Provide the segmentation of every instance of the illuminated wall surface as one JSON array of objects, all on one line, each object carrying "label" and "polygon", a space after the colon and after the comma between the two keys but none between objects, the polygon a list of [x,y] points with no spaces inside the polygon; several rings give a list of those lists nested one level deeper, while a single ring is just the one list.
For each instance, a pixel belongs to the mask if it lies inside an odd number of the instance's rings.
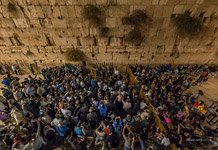
[{"label": "illuminated wall surface", "polygon": [[[34,61],[39,64],[56,64],[66,62],[64,52],[69,48],[78,48],[84,52],[90,62],[111,62],[119,64],[136,63],[218,63],[218,0],[10,0],[0,0],[0,63],[10,62],[25,63],[30,63]],[[143,25],[140,30],[142,39],[137,46],[127,43],[124,39],[134,27],[130,25],[122,25],[122,17],[131,15],[134,10],[144,10],[150,19],[149,23]],[[192,36],[181,36],[178,32],[173,19],[176,15],[184,13],[186,11],[190,11],[192,16],[199,17],[203,20],[203,28],[198,35]],[[83,17],[82,13],[86,4],[92,4],[97,6],[104,14],[103,20],[105,24],[97,26],[93,26],[88,20]],[[106,37],[99,36],[100,28],[107,28],[109,31]]]}]

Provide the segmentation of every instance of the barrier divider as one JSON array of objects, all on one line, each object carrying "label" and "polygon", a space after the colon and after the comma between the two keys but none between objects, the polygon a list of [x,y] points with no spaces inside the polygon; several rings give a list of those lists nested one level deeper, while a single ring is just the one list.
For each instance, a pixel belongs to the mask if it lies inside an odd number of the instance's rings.
[{"label": "barrier divider", "polygon": [[127,66],[127,70],[126,70],[128,75],[129,75],[130,80],[130,84],[134,84],[139,82],[136,78],[132,71],[131,70],[129,66]]},{"label": "barrier divider", "polygon": [[[166,131],[166,130],[162,123],[160,118],[157,113],[157,111],[153,105],[151,103],[149,99],[143,90],[143,89],[141,86],[140,93],[140,97],[145,101],[148,106],[148,108],[152,113],[153,111],[153,114],[155,119],[156,125],[160,130],[161,131],[163,132]],[[130,83],[130,84],[134,84],[139,83],[139,82],[133,73],[129,66],[127,66],[127,74],[129,75]],[[170,149],[173,150],[177,150],[176,145],[172,143],[170,146]]]},{"label": "barrier divider", "polygon": [[[147,96],[144,92],[142,88],[141,88],[140,92],[140,96],[144,101],[145,99],[146,104],[147,104],[150,111],[154,113],[155,120],[157,125],[160,129],[161,131],[165,131],[165,129],[162,123],[161,122],[161,121],[158,115],[157,116],[157,112],[154,107],[149,100]],[[139,82],[134,75],[129,66],[127,68],[127,72],[129,76],[130,80],[130,84],[134,84],[139,83]]]}]

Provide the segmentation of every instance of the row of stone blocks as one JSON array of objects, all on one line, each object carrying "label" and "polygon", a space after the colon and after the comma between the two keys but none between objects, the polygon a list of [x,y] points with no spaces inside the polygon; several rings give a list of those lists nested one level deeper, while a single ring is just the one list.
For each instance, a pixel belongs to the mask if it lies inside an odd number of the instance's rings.
[{"label": "row of stone blocks", "polygon": [[[202,4],[205,0],[181,0],[183,1],[177,0],[13,0],[14,3],[18,5],[85,5],[89,4],[106,5],[108,4],[113,5],[163,5],[182,4]],[[6,5],[10,2],[7,0],[1,0],[0,3],[2,5]],[[216,4],[217,3],[212,0],[209,0],[209,1]],[[208,0],[206,0],[207,2]]]}]

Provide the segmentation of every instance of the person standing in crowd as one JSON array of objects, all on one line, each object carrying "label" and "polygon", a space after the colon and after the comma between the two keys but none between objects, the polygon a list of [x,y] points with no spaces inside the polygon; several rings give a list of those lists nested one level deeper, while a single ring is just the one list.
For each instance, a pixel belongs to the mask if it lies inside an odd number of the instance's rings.
[{"label": "person standing in crowd", "polygon": [[19,73],[17,65],[13,64],[11,65],[12,71],[15,73],[13,74],[19,75]]}]

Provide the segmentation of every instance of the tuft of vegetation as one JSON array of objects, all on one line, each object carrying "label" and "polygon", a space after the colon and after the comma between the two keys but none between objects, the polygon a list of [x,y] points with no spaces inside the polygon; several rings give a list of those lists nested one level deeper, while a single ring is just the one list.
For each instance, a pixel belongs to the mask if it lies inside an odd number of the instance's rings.
[{"label": "tuft of vegetation", "polygon": [[7,7],[9,12],[15,13],[16,11],[17,13],[17,9],[15,5],[10,2],[9,2]]},{"label": "tuft of vegetation", "polygon": [[136,28],[135,28],[132,30],[125,36],[124,41],[130,44],[137,45],[139,45],[141,43],[142,39],[143,38],[140,30]]},{"label": "tuft of vegetation", "polygon": [[177,27],[178,31],[182,34],[194,35],[199,33],[203,27],[203,21],[198,17],[194,17],[190,15],[190,12],[186,12],[182,14],[178,14],[174,19],[174,21]]},{"label": "tuft of vegetation", "polygon": [[28,49],[25,55],[28,57],[29,56],[33,56],[35,54],[29,50]]},{"label": "tuft of vegetation", "polygon": [[96,27],[98,27],[102,25],[103,23],[103,18],[102,11],[97,7],[93,5],[89,4],[90,5],[85,6],[82,12],[82,14],[83,18],[89,21],[90,23],[91,24]]},{"label": "tuft of vegetation", "polygon": [[149,18],[146,13],[142,10],[134,10],[132,14],[129,16],[123,17],[122,19],[122,23],[126,25],[133,25],[135,26],[145,24],[148,22]]},{"label": "tuft of vegetation", "polygon": [[107,27],[101,27],[99,30],[99,36],[102,37],[108,37],[109,35],[110,29]]},{"label": "tuft of vegetation", "polygon": [[70,61],[83,61],[84,60],[86,56],[85,56],[84,52],[79,49],[75,48],[77,49],[74,48],[72,49],[66,49],[68,50],[64,53],[67,60]]}]

